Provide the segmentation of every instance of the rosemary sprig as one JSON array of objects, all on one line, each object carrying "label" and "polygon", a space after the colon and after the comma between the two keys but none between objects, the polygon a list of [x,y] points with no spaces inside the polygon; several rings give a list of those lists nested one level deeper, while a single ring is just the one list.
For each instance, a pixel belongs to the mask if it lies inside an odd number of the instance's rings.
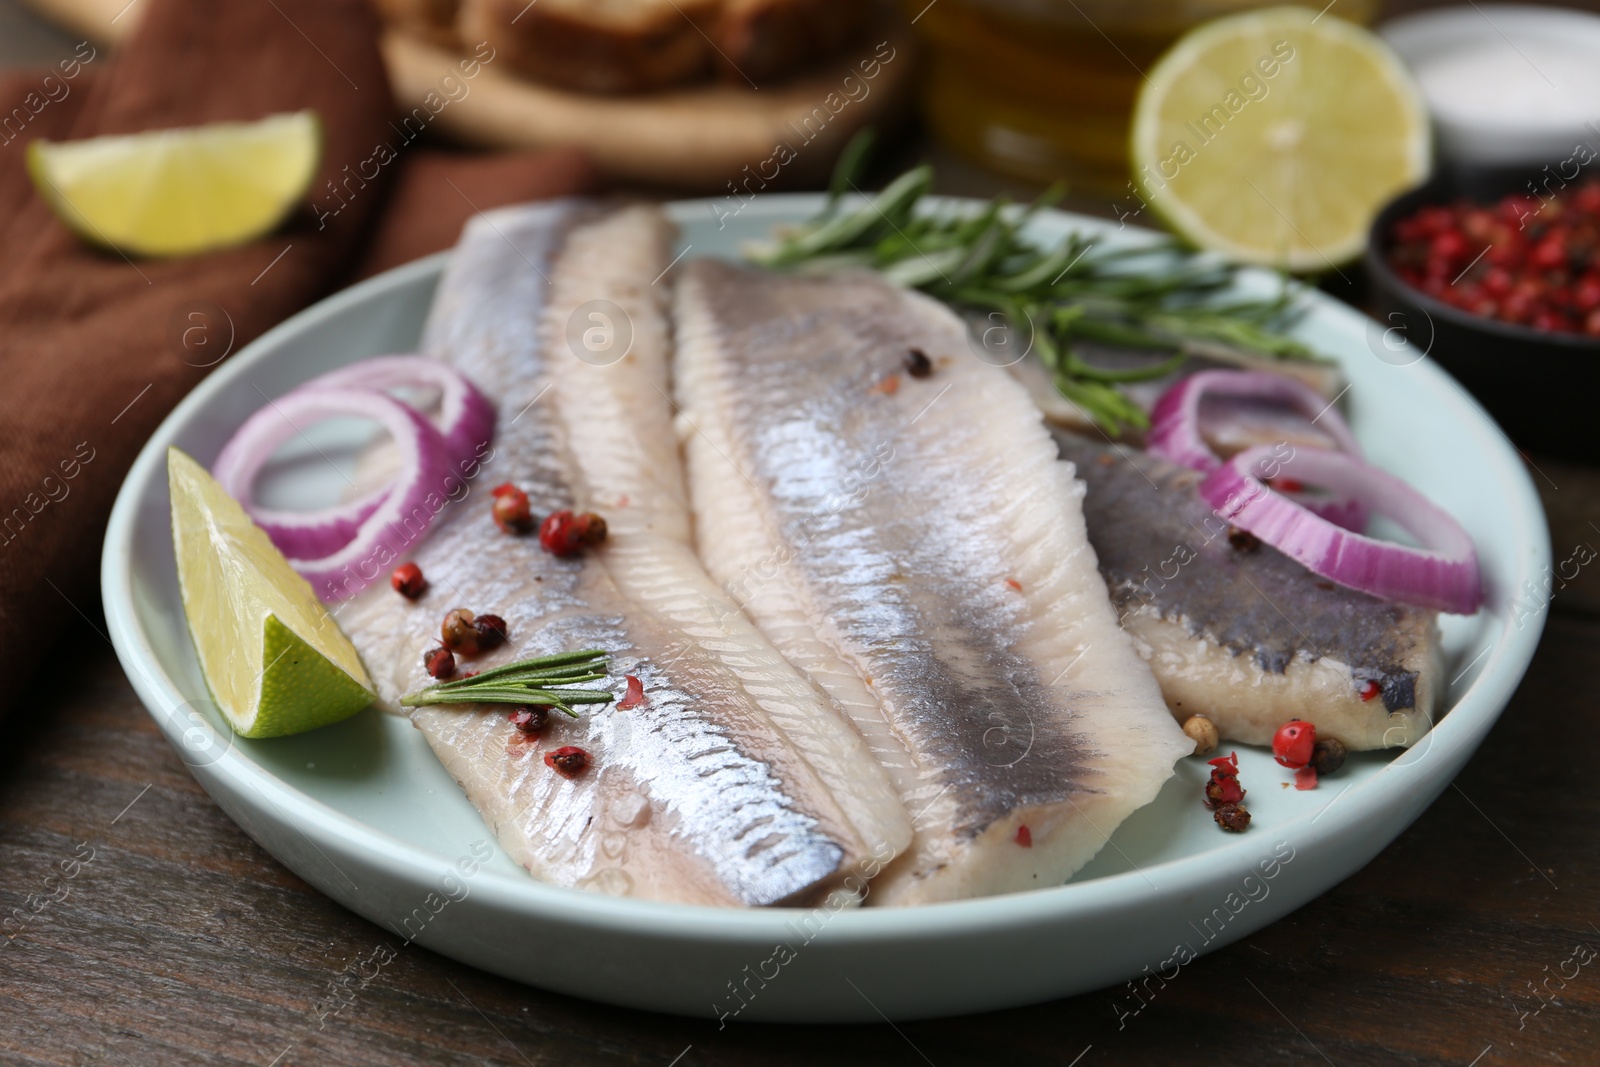
[{"label": "rosemary sprig", "polygon": [[[996,199],[975,213],[919,209],[931,186],[934,172],[926,164],[905,172],[855,211],[840,211],[839,201],[865,159],[870,141],[859,134],[840,158],[824,213],[769,244],[746,251],[750,259],[770,267],[823,273],[848,268],[873,268],[897,284],[918,288],[965,312],[1001,313],[1017,336],[1032,337],[1032,350],[1052,374],[1058,390],[1110,433],[1148,428],[1148,414],[1121,390],[1125,383],[1162,377],[1194,355],[1237,355],[1278,360],[1324,359],[1287,333],[1302,311],[1287,289],[1273,300],[1223,300],[1223,295],[1236,281],[1236,269],[1166,241],[1103,249],[1096,238],[1073,232],[1052,248],[1039,247],[1021,235],[1031,215],[1060,196],[1056,188],[1025,208]],[[1085,355],[1084,346],[1133,350],[1153,357],[1149,363],[1133,367],[1103,368]]]},{"label": "rosemary sprig", "polygon": [[473,676],[437,683],[401,698],[401,705],[414,707],[462,703],[540,704],[551,706],[574,718],[578,715],[569,705],[610,703],[616,697],[606,690],[555,688],[595,681],[607,677],[608,661],[604,650],[590,649],[522,660],[486,670]]}]

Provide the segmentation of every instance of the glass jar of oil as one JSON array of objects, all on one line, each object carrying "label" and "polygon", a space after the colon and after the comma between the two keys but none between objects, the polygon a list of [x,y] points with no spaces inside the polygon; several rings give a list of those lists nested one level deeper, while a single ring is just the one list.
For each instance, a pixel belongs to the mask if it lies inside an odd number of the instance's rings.
[{"label": "glass jar of oil", "polygon": [[[1259,0],[933,0],[902,0],[926,44],[922,93],[923,111],[937,136],[956,151],[998,171],[1040,181],[1065,180],[1075,192],[1120,191],[1128,180],[1128,133],[1133,103],[1147,71],[1184,32],[1213,17],[1270,5]],[[1335,0],[1337,16],[1364,23],[1374,18],[1380,0]]]}]

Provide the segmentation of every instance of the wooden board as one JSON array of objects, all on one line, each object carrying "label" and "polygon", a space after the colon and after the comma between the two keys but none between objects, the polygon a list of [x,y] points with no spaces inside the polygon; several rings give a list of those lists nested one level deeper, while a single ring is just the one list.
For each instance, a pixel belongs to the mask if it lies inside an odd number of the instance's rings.
[{"label": "wooden board", "polygon": [[[431,113],[427,127],[452,140],[483,147],[534,148],[571,144],[588,150],[606,173],[621,180],[710,193],[727,193],[749,180],[749,190],[810,184],[827,174],[842,144],[864,125],[886,126],[907,110],[913,73],[912,41],[904,25],[887,21],[839,60],[815,73],[778,86],[760,89],[714,84],[639,96],[611,97],[576,93],[533,84],[490,62],[451,99],[440,87],[446,75],[460,76],[457,56],[409,35],[390,30],[381,44],[402,115],[422,107]],[[33,8],[96,43],[114,46],[136,26],[142,0],[26,0]],[[878,59],[876,78],[864,79],[858,65],[869,57]],[[853,73],[852,99],[842,82]]]}]

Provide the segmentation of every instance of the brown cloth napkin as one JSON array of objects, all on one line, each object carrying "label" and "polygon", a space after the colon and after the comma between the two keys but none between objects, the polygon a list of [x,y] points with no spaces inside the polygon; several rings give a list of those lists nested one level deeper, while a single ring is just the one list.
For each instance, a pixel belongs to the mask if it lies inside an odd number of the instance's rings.
[{"label": "brown cloth napkin", "polygon": [[[587,163],[574,153],[471,156],[405,147],[370,180],[335,199],[330,186],[396,136],[390,124],[394,106],[377,46],[378,26],[363,0],[295,0],[220,4],[197,0],[147,0],[141,26],[115,59],[86,45],[52,69],[0,80],[0,648],[15,650],[14,665],[52,643],[75,613],[97,626],[98,558],[111,504],[132,459],[165,414],[209,371],[183,341],[188,311],[206,304],[222,308],[233,324],[233,350],[345,281],[448,246],[474,210],[586,190],[594,180]],[[325,164],[301,216],[257,243],[184,260],[133,260],[87,247],[57,223],[31,187],[25,168],[26,143],[36,138],[70,139],[224,120],[247,120],[308,107],[319,112],[325,132]],[[23,679],[13,672],[0,696],[0,716]]]}]

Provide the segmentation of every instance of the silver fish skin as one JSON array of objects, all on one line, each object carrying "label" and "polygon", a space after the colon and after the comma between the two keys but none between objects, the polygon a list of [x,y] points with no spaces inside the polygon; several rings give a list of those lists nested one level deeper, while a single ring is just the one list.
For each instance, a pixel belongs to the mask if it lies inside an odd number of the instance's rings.
[{"label": "silver fish skin", "polygon": [[[556,714],[536,742],[510,725],[504,705],[428,707],[411,712],[411,719],[514,859],[541,880],[613,894],[701,904],[760,905],[814,901],[835,888],[871,852],[828,787],[761,707],[762,670],[740,674],[667,613],[642,606],[622,589],[600,552],[563,560],[541,550],[537,537],[503,535],[490,519],[488,487],[509,480],[528,490],[535,514],[604,505],[604,488],[587,484],[577,453],[629,429],[595,422],[560,399],[551,364],[569,352],[554,300],[558,292],[627,307],[639,346],[663,345],[667,330],[649,284],[667,266],[668,224],[654,208],[605,209],[576,201],[483,214],[467,226],[436,295],[423,339],[424,352],[450,361],[499,405],[493,453],[471,472],[466,498],[448,506],[413,554],[431,586],[414,604],[379,583],[352,600],[339,614],[377,685],[381,705],[398,712],[398,698],[431,682],[422,667],[422,652],[438,642],[442,615],[455,606],[502,615],[510,626],[507,646],[460,666],[479,669],[530,656],[594,647],[610,652],[614,690],[620,698],[624,673],[641,679],[647,699],[641,707],[584,706],[576,720]],[[585,748],[593,763],[570,781],[543,764],[542,753],[564,744]],[[608,508],[624,542],[633,541],[626,508]],[[686,564],[682,553],[655,561],[670,581]],[[657,457],[667,471],[677,459]]]},{"label": "silver fish skin", "polygon": [[[849,720],[821,689],[792,667],[706,571],[695,552],[683,460],[674,424],[669,367],[668,286],[660,283],[670,235],[659,212],[621,211],[585,230],[568,244],[545,317],[551,409],[560,414],[571,438],[574,494],[579,510],[597,510],[608,516],[609,535],[597,558],[636,609],[678,633],[683,667],[716,665],[718,684],[737,682],[777,734],[803,756],[837,802],[868,853],[848,860],[858,885],[911,842],[911,820],[892,785]],[[618,329],[596,353],[574,329]],[[618,272],[618,259],[630,248],[650,254],[630,272]],[[630,235],[643,226],[653,227],[659,243],[642,247]],[[615,310],[598,310],[592,294],[607,291]],[[642,286],[649,267],[657,280]]]},{"label": "silver fish skin", "polygon": [[1247,744],[1269,745],[1276,730],[1293,716],[1315,723],[1319,737],[1335,737],[1353,750],[1409,746],[1431,727],[1442,689],[1442,665],[1436,612],[1380,599],[1324,581],[1273,548],[1240,538],[1240,548],[1229,541],[1229,527],[1197,494],[1202,475],[1136,450],[1058,431],[1058,447],[1089,485],[1084,512],[1099,564],[1124,625],[1151,666],[1177,720],[1198,714],[1213,720],[1223,738]]},{"label": "silver fish skin", "polygon": [[[1080,516],[1083,487],[1060,462],[1040,414],[1014,379],[969,353],[964,324],[941,305],[870,275],[786,276],[702,260],[685,266],[676,294],[677,384],[700,554],[774,644],[850,713],[912,813],[916,832],[910,851],[874,881],[868,903],[912,904],[1058,885],[1096,853],[1123,818],[1152,799],[1192,745],[1167,714],[1155,681],[1116,621]],[[930,359],[932,374],[918,379],[902,371],[911,348]]]}]

